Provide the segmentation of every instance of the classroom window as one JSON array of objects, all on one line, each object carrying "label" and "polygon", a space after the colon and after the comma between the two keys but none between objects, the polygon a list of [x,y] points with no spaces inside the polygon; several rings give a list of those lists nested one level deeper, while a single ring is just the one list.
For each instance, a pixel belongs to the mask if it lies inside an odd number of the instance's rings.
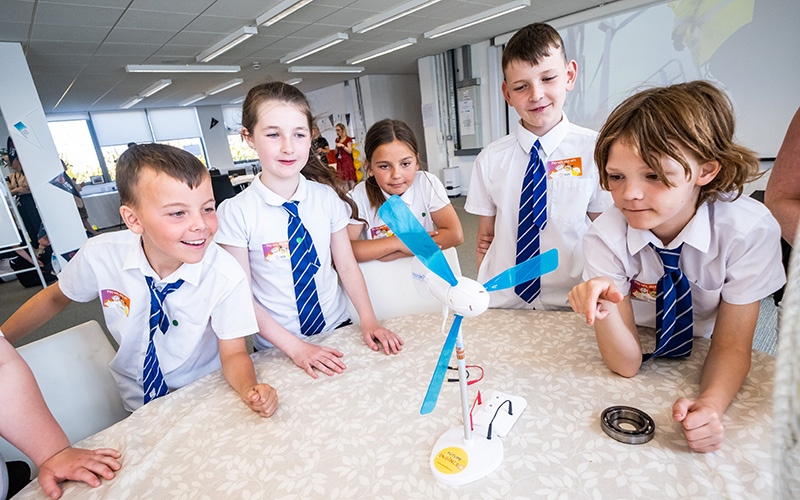
[{"label": "classroom window", "polygon": [[242,138],[240,134],[231,134],[227,136],[230,149],[231,155],[235,163],[257,160],[258,158],[256,151],[250,147]]},{"label": "classroom window", "polygon": [[67,164],[69,174],[79,182],[91,182],[91,176],[102,175],[102,171],[86,120],[71,120],[65,121],[48,122],[48,125],[60,158]]}]

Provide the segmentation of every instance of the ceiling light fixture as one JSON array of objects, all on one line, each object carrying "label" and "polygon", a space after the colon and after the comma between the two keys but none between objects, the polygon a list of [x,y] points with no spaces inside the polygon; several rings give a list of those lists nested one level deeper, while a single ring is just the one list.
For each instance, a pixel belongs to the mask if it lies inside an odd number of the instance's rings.
[{"label": "ceiling light fixture", "polygon": [[415,0],[403,4],[378,15],[369,18],[353,26],[352,30],[356,33],[364,33],[422,9],[433,4],[437,3],[442,0]]},{"label": "ceiling light fixture", "polygon": [[149,97],[168,86],[172,84],[172,79],[161,79],[139,93],[138,96],[145,98]]},{"label": "ceiling light fixture", "polygon": [[199,62],[208,62],[220,55],[236,46],[258,33],[257,27],[243,26],[219,42],[215,44],[208,49],[200,53],[195,59]]},{"label": "ceiling light fixture", "polygon": [[206,91],[205,94],[208,95],[214,95],[241,84],[245,81],[241,78],[236,78]]},{"label": "ceiling light fixture", "polygon": [[303,80],[304,79],[297,77],[299,78],[293,78],[291,79],[286,81],[285,83],[289,85],[296,85],[302,82]]},{"label": "ceiling light fixture", "polygon": [[234,99],[229,102],[232,104],[239,104],[243,103],[246,98],[246,96],[241,96],[241,97]]},{"label": "ceiling light fixture", "polygon": [[274,24],[312,2],[313,0],[285,0],[274,7],[257,18],[256,23],[257,25],[270,26]]},{"label": "ceiling light fixture", "polygon": [[416,38],[407,38],[394,43],[372,51],[346,60],[346,63],[353,65],[391,53],[417,43]]},{"label": "ceiling light fixture", "polygon": [[365,68],[360,66],[292,66],[288,68],[288,73],[358,73],[363,72]]},{"label": "ceiling light fixture", "polygon": [[180,106],[187,106],[199,101],[207,97],[208,96],[204,93],[200,94],[197,94],[179,103]]},{"label": "ceiling light fixture", "polygon": [[142,101],[145,97],[136,96],[123,103],[120,107],[120,109],[127,109]]},{"label": "ceiling light fixture", "polygon": [[150,64],[146,65],[125,65],[126,72],[133,73],[236,73],[241,71],[240,66],[225,66],[203,65],[167,65]]},{"label": "ceiling light fixture", "polygon": [[348,39],[348,34],[340,32],[318,41],[310,45],[296,51],[290,53],[279,60],[283,64],[289,64],[330,47]]},{"label": "ceiling light fixture", "polygon": [[433,30],[424,33],[424,38],[435,38],[441,36],[490,20],[526,7],[530,5],[530,0],[516,0],[516,1],[493,8],[482,13],[445,24]]}]

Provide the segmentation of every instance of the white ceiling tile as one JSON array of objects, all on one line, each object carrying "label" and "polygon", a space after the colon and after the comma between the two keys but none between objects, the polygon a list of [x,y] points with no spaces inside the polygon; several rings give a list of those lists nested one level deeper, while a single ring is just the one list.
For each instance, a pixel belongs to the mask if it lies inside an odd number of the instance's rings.
[{"label": "white ceiling tile", "polygon": [[3,18],[0,22],[0,41],[11,42],[22,42],[27,41],[28,34],[30,23],[24,22],[9,22]]},{"label": "white ceiling tile", "polygon": [[63,41],[59,42],[49,41],[32,41],[29,47],[29,56],[37,57],[38,54],[61,55],[92,55],[98,47],[100,43],[82,42],[69,42]]},{"label": "white ceiling tile", "polygon": [[166,15],[162,12],[139,10],[130,9],[121,17],[118,27],[127,28],[145,28],[149,29],[174,30],[182,29],[194,19],[195,15],[191,14],[173,13]]},{"label": "white ceiling tile", "polygon": [[133,29],[135,28],[122,28],[116,27],[109,35],[106,41],[113,43],[126,43],[130,44],[147,43],[155,43],[162,44],[168,41],[173,37],[175,32],[171,30]]},{"label": "white ceiling tile", "polygon": [[214,16],[205,14],[194,19],[185,29],[190,31],[214,33],[223,34],[223,37],[244,26],[254,25],[254,19],[244,18]]},{"label": "white ceiling tile", "polygon": [[68,26],[57,24],[50,24],[36,23],[32,32],[31,39],[38,41],[59,41],[82,42],[101,42],[109,32],[109,28],[87,26],[77,29],[73,26]]},{"label": "white ceiling tile", "polygon": [[35,23],[54,24],[58,24],[68,26],[79,26],[112,27],[117,21],[123,13],[124,9],[107,7],[45,3],[39,3],[37,9],[36,14]]},{"label": "white ceiling tile", "polygon": [[163,45],[159,44],[147,44],[139,43],[135,44],[127,43],[110,43],[106,42],[100,46],[97,52],[98,55],[134,56],[143,57],[149,56],[159,49]]},{"label": "white ceiling tile", "polygon": [[[171,0],[167,1],[163,0],[134,0],[131,8],[139,10],[145,10],[161,12],[171,12],[187,14],[199,14],[205,10],[211,5],[215,3],[215,0]],[[122,0],[126,3],[130,0]]]},{"label": "white ceiling tile", "polygon": [[273,7],[279,2],[275,0],[266,1],[262,0],[216,0],[210,8],[205,13],[215,16],[230,17],[249,18],[253,21],[259,16]]}]

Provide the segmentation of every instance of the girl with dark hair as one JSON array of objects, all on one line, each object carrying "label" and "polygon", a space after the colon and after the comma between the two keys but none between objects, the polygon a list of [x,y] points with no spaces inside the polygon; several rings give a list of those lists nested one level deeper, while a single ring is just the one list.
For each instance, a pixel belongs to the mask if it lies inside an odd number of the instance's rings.
[{"label": "girl with dark hair", "polygon": [[369,129],[365,141],[365,154],[367,161],[367,180],[357,186],[350,194],[358,207],[358,212],[351,219],[348,231],[356,258],[360,262],[375,260],[388,261],[413,255],[403,243],[395,236],[376,213],[389,196],[398,195],[408,205],[412,212],[442,249],[457,246],[463,242],[463,233],[459,219],[447,196],[444,186],[436,176],[419,169],[419,156],[416,138],[410,128],[403,121],[386,119],[376,123]]}]

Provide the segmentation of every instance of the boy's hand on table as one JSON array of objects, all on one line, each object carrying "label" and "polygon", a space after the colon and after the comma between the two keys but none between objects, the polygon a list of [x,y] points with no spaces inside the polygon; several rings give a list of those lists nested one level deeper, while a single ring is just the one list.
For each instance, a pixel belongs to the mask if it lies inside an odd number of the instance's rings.
[{"label": "boy's hand on table", "polygon": [[608,301],[614,303],[620,303],[624,298],[622,294],[611,279],[606,277],[597,277],[589,280],[576,286],[569,292],[568,297],[572,308],[576,313],[586,315],[586,320],[588,325],[593,325],[596,319],[604,319],[610,312],[603,308],[602,300]]},{"label": "boy's hand on table", "polygon": [[722,423],[722,415],[714,406],[702,399],[679,398],[673,406],[673,419],[682,423],[685,436],[691,449],[696,452],[712,452],[720,449],[724,440],[724,427]]},{"label": "boy's hand on table", "polygon": [[378,351],[379,348],[375,341],[376,340],[382,344],[384,351],[387,355],[399,353],[402,349],[403,342],[398,335],[378,324],[372,325],[363,324],[362,327],[362,335],[366,344],[374,351]]},{"label": "boy's hand on table", "polygon": [[295,364],[306,371],[313,378],[319,378],[315,369],[320,371],[329,376],[333,376],[334,372],[340,374],[346,369],[346,366],[339,358],[343,357],[343,353],[335,349],[323,346],[313,345],[298,339],[299,343],[297,349],[288,354]]},{"label": "boy's hand on table", "polygon": [[253,411],[259,413],[260,416],[266,418],[272,416],[278,407],[278,401],[277,392],[273,387],[268,384],[258,384],[249,388],[240,395],[243,402]]},{"label": "boy's hand on table", "polygon": [[115,471],[119,470],[121,466],[118,460],[122,455],[117,451],[107,448],[92,450],[68,447],[47,460],[39,466],[38,481],[43,491],[51,498],[57,499],[61,497],[61,490],[58,483],[68,480],[82,481],[93,487],[99,486],[101,482],[99,476],[109,480],[115,478]]}]

